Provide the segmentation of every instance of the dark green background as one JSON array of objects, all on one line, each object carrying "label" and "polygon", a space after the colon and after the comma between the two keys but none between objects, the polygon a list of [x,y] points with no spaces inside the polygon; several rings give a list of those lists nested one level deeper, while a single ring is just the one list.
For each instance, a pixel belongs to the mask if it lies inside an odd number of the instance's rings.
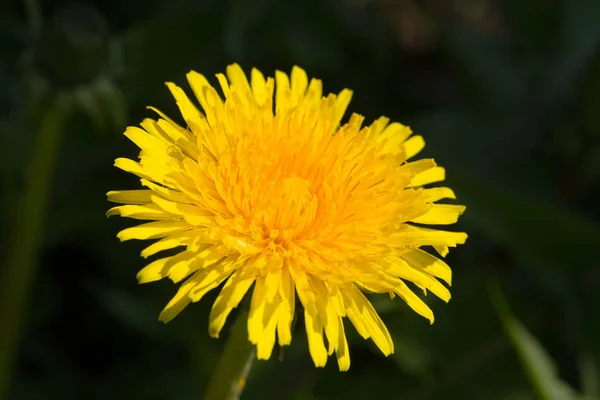
[{"label": "dark green background", "polygon": [[[152,114],[144,106],[153,105],[175,117],[177,110],[163,82],[172,81],[185,86],[185,73],[192,68],[210,77],[235,61],[248,71],[253,65],[272,77],[275,68],[289,72],[295,63],[324,81],[325,92],[336,92],[347,86],[355,91],[350,111],[364,114],[369,121],[383,114],[410,126],[427,140],[424,156],[432,156],[448,170],[448,183],[468,209],[456,228],[470,233],[468,242],[447,256],[455,274],[450,304],[429,299],[437,320],[432,327],[401,302],[372,297],[395,341],[396,353],[385,359],[371,342],[363,342],[348,325],[353,365],[348,373],[340,373],[332,357],[324,370],[313,368],[301,323],[297,325],[293,343],[283,360],[256,361],[242,399],[327,399],[394,398],[410,400],[439,399],[533,399],[537,398],[490,300],[486,283],[497,277],[514,312],[556,362],[562,379],[579,391],[600,363],[600,206],[600,0],[291,0],[217,1],[99,0],[85,4],[96,7],[107,21],[112,51],[111,81],[121,90],[125,107],[114,100],[93,103],[90,114],[75,110],[71,115],[54,175],[36,281],[21,337],[21,348],[15,368],[9,399],[201,399],[224,342],[207,336],[208,314],[215,292],[165,326],[156,318],[177,288],[168,281],[138,286],[134,275],[144,264],[138,253],[148,243],[119,243],[115,233],[136,221],[105,218],[107,190],[137,188],[137,180],[111,166],[116,157],[136,158],[138,150],[120,133]],[[56,42],[42,44],[45,63],[26,62],[34,44],[22,2],[13,0],[0,5],[0,243],[3,254],[11,244],[14,217],[40,109],[24,82],[33,69],[51,81],[53,90],[70,91],[89,83],[102,61],[76,62],[63,56]],[[41,1],[46,26],[68,1]],[[88,29],[85,19],[64,21],[69,32]]]}]

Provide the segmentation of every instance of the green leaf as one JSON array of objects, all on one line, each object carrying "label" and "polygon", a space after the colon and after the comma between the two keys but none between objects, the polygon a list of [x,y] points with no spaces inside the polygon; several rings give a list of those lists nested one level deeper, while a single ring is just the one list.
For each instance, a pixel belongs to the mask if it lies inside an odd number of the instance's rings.
[{"label": "green leaf", "polygon": [[493,282],[490,286],[490,295],[502,322],[506,333],[517,351],[519,357],[524,367],[529,380],[540,400],[572,400],[580,398],[572,388],[562,381],[558,375],[553,361],[537,341],[519,321],[515,317],[512,313],[504,296],[498,284]]}]

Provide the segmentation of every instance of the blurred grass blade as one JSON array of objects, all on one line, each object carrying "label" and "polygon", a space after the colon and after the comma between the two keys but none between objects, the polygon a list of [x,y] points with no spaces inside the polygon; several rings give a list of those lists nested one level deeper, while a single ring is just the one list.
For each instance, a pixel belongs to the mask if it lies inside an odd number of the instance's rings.
[{"label": "blurred grass blade", "polygon": [[582,391],[585,399],[589,399],[600,400],[600,372],[597,363],[590,353],[586,355],[584,355],[580,366],[581,372]]},{"label": "blurred grass blade", "polygon": [[11,233],[12,246],[8,249],[6,262],[2,267],[2,276],[0,291],[0,400],[7,394],[12,371],[12,365],[17,354],[23,318],[27,313],[28,301],[37,271],[37,259],[39,244],[42,238],[43,228],[54,169],[69,112],[69,108],[63,98],[58,97],[51,104],[41,117],[31,150],[31,157],[27,170],[26,181],[22,196],[16,209],[15,224],[14,229]]},{"label": "blurred grass blade", "polygon": [[524,367],[529,380],[540,400],[574,400],[580,398],[573,389],[563,382],[558,375],[553,361],[537,341],[515,317],[512,313],[498,283],[494,281],[490,285],[490,295],[501,320],[506,333],[517,351],[519,357]]},{"label": "blurred grass blade", "polygon": [[239,399],[244,386],[255,356],[254,346],[248,341],[247,324],[248,312],[244,312],[239,314],[233,326],[208,387],[203,400],[235,400]]}]

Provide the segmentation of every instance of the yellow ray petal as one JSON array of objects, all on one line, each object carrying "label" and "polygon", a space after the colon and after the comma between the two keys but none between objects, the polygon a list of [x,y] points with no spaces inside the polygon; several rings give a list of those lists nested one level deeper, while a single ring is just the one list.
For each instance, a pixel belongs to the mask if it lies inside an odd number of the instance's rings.
[{"label": "yellow ray petal", "polygon": [[[385,141],[392,141],[398,143],[403,143],[412,133],[411,128],[402,124],[395,122],[388,125],[387,126],[387,122],[389,122],[389,118],[382,117],[385,123],[382,125],[385,129],[377,136],[376,141],[377,143],[381,143]],[[373,133],[377,134],[380,132],[375,132]]]},{"label": "yellow ray petal", "polygon": [[179,221],[159,221],[148,223],[125,229],[118,233],[117,237],[122,241],[130,240],[134,239],[141,240],[156,239],[168,236],[172,234],[181,232],[192,229],[192,226],[185,222]]},{"label": "yellow ray petal", "polygon": [[186,76],[189,84],[195,96],[202,107],[206,111],[209,107],[206,97],[206,89],[211,86],[205,76],[194,71],[189,71]]},{"label": "yellow ray petal", "polygon": [[161,131],[163,136],[167,137],[177,146],[175,151],[171,145],[168,149],[170,156],[175,158],[178,154],[176,153],[182,153],[194,159],[198,157],[198,150],[194,141],[190,133],[185,130],[179,130],[177,127],[165,120],[161,119],[156,124],[154,127],[157,131]]},{"label": "yellow ray petal", "polygon": [[431,275],[442,279],[450,285],[452,281],[452,271],[446,263],[434,256],[420,249],[416,249],[402,255],[403,259],[416,268],[421,269]]},{"label": "yellow ray petal", "polygon": [[234,64],[227,66],[226,71],[229,82],[245,95],[250,95],[251,89],[246,76],[239,64]]},{"label": "yellow ray petal", "polygon": [[319,99],[322,97],[323,89],[323,85],[321,80],[313,78],[310,82],[308,86],[307,92],[305,98],[309,99],[310,101],[314,101]]},{"label": "yellow ray petal", "polygon": [[233,309],[237,307],[255,280],[255,275],[252,273],[243,274],[239,269],[232,274],[218,295],[213,305],[209,318],[209,334],[213,337],[218,338],[221,330],[224,325],[229,314]]},{"label": "yellow ray petal", "polygon": [[168,276],[171,270],[179,265],[188,263],[198,256],[194,252],[184,251],[174,256],[162,258],[154,261],[138,272],[137,277],[139,283],[146,283],[156,281]]},{"label": "yellow ray petal", "polygon": [[173,126],[184,135],[189,135],[189,132],[174,121],[165,114],[159,110],[153,107],[149,106],[148,105],[147,109],[151,110],[161,117],[163,119]]},{"label": "yellow ray petal", "polygon": [[190,290],[189,297],[194,302],[200,301],[204,295],[221,284],[226,279],[230,276],[235,269],[236,265],[234,263],[222,261],[223,262],[217,262],[210,265],[195,272],[190,279],[192,279],[198,283]]},{"label": "yellow ray petal", "polygon": [[150,153],[154,153],[165,154],[168,148],[167,144],[163,141],[151,135],[147,132],[139,128],[135,127],[128,127],[125,132],[124,135],[137,145],[140,149]]},{"label": "yellow ray petal", "polygon": [[445,179],[445,168],[438,166],[432,168],[422,172],[415,176],[410,183],[412,186],[416,187],[425,185],[431,183],[442,181]]},{"label": "yellow ray petal", "polygon": [[351,293],[351,289],[347,288],[343,288],[341,291],[344,301],[344,305],[346,314],[350,321],[354,326],[359,335],[365,339],[369,339],[370,334],[362,318],[362,314],[358,307],[353,300]]},{"label": "yellow ray petal", "polygon": [[191,225],[198,227],[207,227],[214,226],[214,216],[206,212],[201,208],[191,204],[173,202],[164,199],[158,196],[152,196],[152,200],[156,207],[164,212],[170,214],[172,217],[177,216],[181,216]]},{"label": "yellow ray petal", "polygon": [[445,257],[449,252],[449,250],[447,246],[432,245],[438,254],[440,254],[440,256]]},{"label": "yellow ray petal", "polygon": [[275,334],[278,318],[279,304],[270,303],[265,309],[264,322],[264,329],[257,343],[257,358],[259,359],[266,360],[270,358],[275,342]]},{"label": "yellow ray petal", "polygon": [[146,204],[142,205],[125,205],[114,207],[108,210],[106,214],[107,217],[118,215],[129,218],[145,220],[172,220],[173,216],[154,204]]},{"label": "yellow ray petal", "polygon": [[114,163],[116,167],[122,170],[136,175],[142,178],[152,181],[160,181],[162,176],[151,176],[142,168],[140,164],[132,160],[125,158],[117,158]]},{"label": "yellow ray petal", "polygon": [[189,99],[183,90],[172,82],[165,82],[168,88],[175,99],[178,106],[185,121],[196,121],[205,118],[196,107]]},{"label": "yellow ray petal", "polygon": [[421,151],[425,146],[425,142],[422,136],[416,136],[412,137],[404,142],[404,146],[405,156],[406,159],[410,159]]},{"label": "yellow ray petal", "polygon": [[353,93],[350,89],[343,89],[336,98],[334,107],[335,111],[334,118],[334,125],[339,126],[341,120],[344,115],[349,104],[351,100]]},{"label": "yellow ray petal", "polygon": [[259,341],[264,329],[263,322],[263,316],[266,303],[266,295],[265,297],[266,289],[264,277],[260,276],[256,280],[255,286],[253,291],[248,320],[248,327],[249,341],[255,344]]},{"label": "yellow ray petal", "polygon": [[[168,275],[169,279],[176,283],[184,279],[189,275],[199,270],[215,266],[219,262],[223,261],[223,255],[214,250],[214,246],[208,245],[204,245],[199,249],[193,249],[193,245],[189,247],[189,251],[193,251],[195,253],[195,257],[188,262],[183,263],[179,263],[170,268]],[[213,275],[209,274],[205,277],[207,285],[212,283],[212,279],[219,280],[221,273],[226,274],[225,268],[222,268],[218,271],[213,271]],[[193,290],[193,295],[198,296],[198,300],[204,294],[198,294]],[[196,288],[201,291],[204,290],[202,283]],[[227,264],[223,262],[222,267],[226,267]],[[212,288],[206,290],[206,292],[212,289]]]},{"label": "yellow ray petal", "polygon": [[107,194],[107,200],[115,203],[128,204],[143,204],[151,202],[150,197],[153,191],[147,190],[122,190],[120,191],[109,191]]},{"label": "yellow ray petal", "polygon": [[338,318],[332,305],[329,303],[327,290],[322,282],[318,279],[311,277],[310,280],[311,287],[313,291],[318,311],[318,316],[323,325],[328,342],[328,355],[331,355],[338,346],[339,333],[338,331],[339,327]]},{"label": "yellow ray petal", "polygon": [[293,104],[298,104],[303,97],[307,89],[308,83],[308,78],[306,72],[301,68],[297,66],[293,66],[291,73],[291,99]]},{"label": "yellow ray petal", "polygon": [[146,179],[142,179],[141,184],[151,189],[151,195],[156,194],[167,200],[169,200],[177,203],[188,204],[193,204],[193,200],[186,194],[178,190],[168,188],[164,186],[159,185]]},{"label": "yellow ray petal", "polygon": [[347,371],[350,366],[350,360],[349,349],[346,337],[343,323],[343,319],[339,316],[338,321],[339,326],[338,331],[338,345],[336,349],[336,355],[340,371]]},{"label": "yellow ray petal", "polygon": [[291,95],[290,82],[288,77],[286,73],[279,71],[275,71],[275,81],[276,85],[275,89],[275,98],[276,114],[280,114],[287,110],[291,107]]},{"label": "yellow ray petal", "polygon": [[426,318],[433,324],[434,320],[434,315],[430,308],[415,294],[410,290],[406,284],[399,280],[394,288],[394,292],[404,300],[407,304],[411,308],[420,315]]},{"label": "yellow ray petal", "polygon": [[162,251],[171,249],[180,246],[186,246],[191,243],[192,239],[194,235],[190,232],[186,232],[182,234],[177,234],[168,236],[154,243],[143,250],[140,255],[144,258],[147,258],[158,253]]},{"label": "yellow ray petal", "polygon": [[162,311],[159,316],[159,320],[165,323],[169,322],[171,320],[185,308],[191,301],[188,295],[189,291],[195,286],[196,282],[190,279],[183,284],[179,289],[177,293],[173,298]]},{"label": "yellow ray petal", "polygon": [[216,76],[222,90],[225,99],[226,98],[227,98],[229,94],[230,88],[229,84],[225,75],[221,73],[217,73]]},{"label": "yellow ray petal", "polygon": [[394,347],[393,342],[386,327],[375,310],[372,305],[360,290],[354,286],[353,286],[349,293],[353,302],[355,303],[361,315],[363,323],[371,338],[377,346],[386,356],[394,352]]},{"label": "yellow ray petal", "polygon": [[281,299],[281,303],[279,313],[279,317],[277,326],[278,340],[279,345],[281,346],[290,344],[292,339],[291,326],[294,317],[295,307],[295,298],[294,283],[289,273],[287,266],[284,266],[281,276],[281,282],[279,288],[279,295]]},{"label": "yellow ray petal", "polygon": [[323,327],[318,314],[312,313],[305,309],[304,315],[305,317],[305,324],[309,347],[310,354],[316,367],[325,367],[327,360],[327,351],[324,344],[323,337]]},{"label": "yellow ray petal", "polygon": [[433,204],[427,213],[411,220],[412,222],[424,224],[442,225],[453,224],[457,222],[460,215],[465,211],[466,207],[461,205],[437,204]]},{"label": "yellow ray petal", "polygon": [[447,302],[451,299],[450,291],[433,276],[425,272],[424,269],[418,268],[414,268],[403,260],[399,259],[397,262],[398,264],[391,268],[388,272],[406,281],[410,281],[417,285],[424,290],[424,289],[428,289],[438,297]]},{"label": "yellow ray petal", "polygon": [[390,240],[393,241],[397,238],[398,241],[404,241],[405,244],[409,244],[416,247],[431,245],[434,246],[441,246],[456,247],[457,244],[464,244],[467,238],[467,234],[463,232],[453,232],[406,225],[400,233],[390,235]]},{"label": "yellow ray petal", "polygon": [[434,202],[445,198],[456,199],[454,192],[450,188],[444,187],[438,187],[434,188],[423,189],[422,194],[423,192],[423,200],[427,202]]}]

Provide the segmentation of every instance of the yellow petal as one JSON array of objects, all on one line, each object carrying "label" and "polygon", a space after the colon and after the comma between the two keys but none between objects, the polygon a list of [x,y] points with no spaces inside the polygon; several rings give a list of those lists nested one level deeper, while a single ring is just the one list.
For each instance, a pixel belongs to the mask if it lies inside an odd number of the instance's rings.
[{"label": "yellow petal", "polygon": [[167,276],[171,269],[177,267],[178,265],[188,263],[197,256],[197,255],[192,252],[187,251],[176,254],[177,255],[156,260],[151,263],[138,272],[137,277],[139,283],[146,283],[159,280]]},{"label": "yellow petal", "polygon": [[146,171],[144,171],[140,164],[132,160],[124,158],[116,158],[114,165],[118,168],[126,172],[132,173],[142,178],[149,179],[147,180],[155,181],[160,179],[160,177],[153,177],[149,175]]},{"label": "yellow petal", "polygon": [[417,175],[412,179],[411,184],[413,187],[422,186],[431,183],[442,181],[445,179],[445,168],[437,166],[422,172]]},{"label": "yellow petal", "polygon": [[197,284],[191,290],[189,294],[190,299],[194,302],[200,301],[203,296],[211,290],[218,286],[231,275],[235,267],[230,263],[220,262],[222,263],[216,263],[195,272],[190,279],[194,280]]},{"label": "yellow petal", "polygon": [[464,244],[467,238],[467,234],[463,232],[453,232],[406,225],[400,233],[390,235],[389,240],[394,242],[396,238],[398,242],[404,242],[416,247],[431,245],[432,246],[441,246],[456,247],[457,244]]},{"label": "yellow petal", "polygon": [[219,74],[216,74],[217,79],[220,85],[225,98],[227,98],[229,94],[230,88],[229,84],[226,77],[221,73],[217,73]]},{"label": "yellow petal", "polygon": [[334,123],[336,126],[340,124],[341,119],[342,119],[351,100],[353,92],[348,89],[343,89],[336,98],[334,107],[335,109]]},{"label": "yellow petal", "polygon": [[189,99],[188,97],[182,89],[171,82],[167,82],[166,84],[175,99],[183,117],[185,121],[195,121],[203,118],[203,116],[193,103]]},{"label": "yellow petal", "polygon": [[433,324],[434,320],[434,315],[430,308],[416,295],[408,288],[408,286],[401,281],[398,281],[396,286],[394,288],[394,292],[399,296],[416,312],[420,315],[426,318]]},{"label": "yellow petal", "polygon": [[276,71],[275,76],[276,87],[275,96],[276,114],[280,114],[287,110],[291,107],[291,92],[289,79],[286,73],[280,71]]},{"label": "yellow petal", "polygon": [[450,285],[452,281],[452,271],[446,263],[434,256],[420,249],[416,249],[402,255],[402,258],[414,267],[422,270],[435,277],[442,279]]},{"label": "yellow petal", "polygon": [[414,136],[404,142],[404,146],[405,156],[406,159],[410,159],[421,151],[425,146],[425,142],[422,136]]},{"label": "yellow petal", "polygon": [[445,198],[456,199],[454,192],[450,188],[444,187],[438,187],[434,188],[423,189],[423,200],[427,202],[434,202]]},{"label": "yellow petal", "polygon": [[297,66],[293,66],[291,73],[291,99],[293,104],[298,104],[303,97],[307,89],[308,83],[308,78],[306,72],[301,68]]},{"label": "yellow petal", "polygon": [[[405,141],[412,133],[410,128],[399,123],[393,123],[385,126],[390,119],[383,117],[376,121],[381,121],[376,127],[374,123],[373,129],[376,136],[375,142],[381,146],[376,155],[387,154],[397,155],[405,149]],[[380,134],[377,133],[382,130]]]},{"label": "yellow petal", "polygon": [[193,228],[185,222],[177,221],[158,221],[148,223],[125,229],[118,233],[117,237],[122,241],[136,239],[141,240],[156,239],[168,236],[172,234],[182,232]]},{"label": "yellow petal", "polygon": [[372,305],[364,295],[358,288],[353,287],[350,292],[351,299],[356,305],[361,314],[362,321],[371,338],[377,346],[386,356],[394,352],[394,345],[387,329]]},{"label": "yellow petal", "polygon": [[465,211],[466,207],[461,205],[433,204],[431,208],[427,213],[411,220],[412,222],[424,224],[443,225],[456,223],[458,221],[458,217]]},{"label": "yellow petal", "polygon": [[349,349],[344,329],[343,320],[340,316],[338,319],[339,328],[338,329],[338,345],[336,349],[336,355],[340,371],[347,371],[350,366],[350,360]]},{"label": "yellow petal", "polygon": [[126,205],[114,207],[110,209],[106,212],[107,217],[118,215],[129,218],[145,220],[166,220],[173,219],[172,215],[166,212],[159,207],[153,204],[145,204],[143,205]]},{"label": "yellow petal", "polygon": [[323,91],[323,85],[321,80],[313,78],[310,82],[308,86],[307,92],[305,97],[311,100],[312,101],[314,101],[321,98]]},{"label": "yellow petal", "polygon": [[289,345],[292,339],[291,326],[294,317],[295,307],[295,297],[294,284],[285,265],[281,275],[281,282],[279,288],[279,294],[281,299],[281,303],[279,313],[279,317],[277,326],[278,342],[280,346]]},{"label": "yellow petal", "polygon": [[146,248],[140,253],[143,258],[147,258],[157,253],[162,251],[171,249],[180,246],[186,246],[191,242],[191,238],[189,233],[185,233],[181,235],[172,235],[164,238],[154,243]]},{"label": "yellow petal", "polygon": [[157,153],[165,153],[167,149],[167,146],[165,142],[151,135],[147,132],[139,128],[135,127],[128,127],[125,132],[124,135],[137,145],[140,149],[150,153],[156,152]]},{"label": "yellow petal", "polygon": [[238,270],[231,275],[217,297],[212,307],[209,319],[209,334],[213,337],[218,338],[221,330],[225,323],[228,316],[232,309],[237,307],[251,286],[254,282],[255,278],[254,274],[244,274]]},{"label": "yellow petal", "polygon": [[143,204],[152,202],[151,201],[149,196],[153,193],[149,190],[124,190],[120,191],[109,191],[107,194],[107,200],[115,203],[128,204]]},{"label": "yellow petal", "polygon": [[194,205],[169,201],[157,196],[152,196],[152,200],[159,209],[173,216],[182,216],[190,225],[203,227],[214,226],[214,219],[213,215],[207,216],[204,210]]},{"label": "yellow petal", "polygon": [[248,327],[249,341],[254,344],[258,343],[264,330],[263,319],[264,310],[266,305],[266,295],[265,297],[266,289],[264,276],[257,277],[252,297],[248,319]]},{"label": "yellow petal", "polygon": [[160,196],[165,199],[178,203],[182,203],[190,204],[194,202],[184,193],[180,191],[168,188],[145,179],[141,179],[141,184],[151,189],[150,194],[156,194]]},{"label": "yellow petal", "polygon": [[325,367],[327,360],[327,351],[324,344],[323,337],[323,326],[317,313],[311,313],[306,308],[304,313],[305,319],[305,324],[309,347],[310,354],[316,367]]},{"label": "yellow petal", "polygon": [[402,260],[398,260],[398,265],[388,271],[389,272],[406,281],[410,281],[417,285],[424,290],[424,289],[428,289],[438,297],[447,302],[450,300],[451,296],[449,290],[444,286],[433,276],[425,272],[424,269],[414,268]]},{"label": "yellow petal", "polygon": [[169,322],[171,320],[185,308],[191,301],[188,295],[189,291],[195,286],[195,282],[191,280],[187,280],[180,288],[177,293],[174,297],[167,305],[159,315],[159,320],[165,323]]},{"label": "yellow petal", "polygon": [[279,304],[269,303],[265,309],[264,320],[264,329],[257,343],[257,358],[259,359],[266,360],[270,358],[275,342],[275,334],[278,318]]}]

